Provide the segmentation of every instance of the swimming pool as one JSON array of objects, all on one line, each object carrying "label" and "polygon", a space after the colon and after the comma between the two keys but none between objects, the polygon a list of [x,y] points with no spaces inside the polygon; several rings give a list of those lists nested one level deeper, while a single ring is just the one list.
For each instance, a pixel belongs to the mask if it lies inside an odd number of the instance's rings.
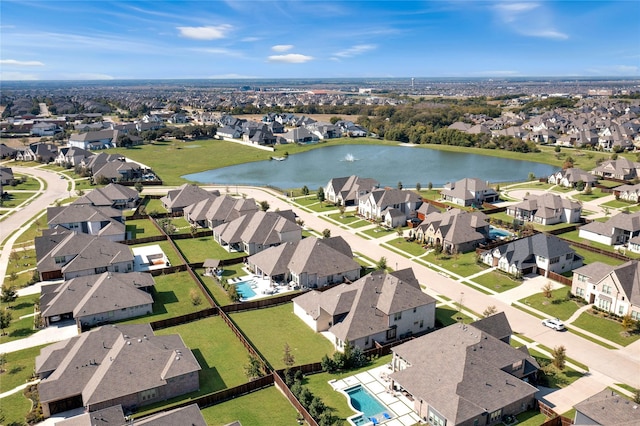
[{"label": "swimming pool", "polygon": [[256,296],[256,294],[253,290],[251,286],[253,283],[252,281],[242,281],[235,283],[235,285],[238,293],[243,299],[250,298]]},{"label": "swimming pool", "polygon": [[345,390],[350,399],[350,403],[354,410],[362,412],[362,414],[349,419],[354,425],[358,426],[366,424],[371,422],[375,424],[385,421],[392,418],[387,409],[376,397],[371,394],[361,385],[358,385],[349,389]]},{"label": "swimming pool", "polygon": [[491,239],[502,239],[507,238],[513,236],[513,234],[507,231],[497,228],[490,226],[489,234]]}]

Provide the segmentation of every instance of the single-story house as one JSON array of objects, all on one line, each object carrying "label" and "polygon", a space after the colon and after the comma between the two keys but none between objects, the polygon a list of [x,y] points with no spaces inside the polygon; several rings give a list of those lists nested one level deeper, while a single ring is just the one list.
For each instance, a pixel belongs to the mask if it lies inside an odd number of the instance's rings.
[{"label": "single-story house", "polygon": [[196,203],[202,200],[219,196],[219,191],[210,192],[205,190],[194,184],[184,184],[174,190],[170,190],[165,196],[160,199],[164,207],[170,212],[182,212],[185,207]]},{"label": "single-story house", "polygon": [[640,414],[638,404],[633,401],[618,394],[610,389],[604,389],[596,394],[580,402],[574,406],[575,414],[573,424],[577,426],[625,426],[636,425],[640,423]]},{"label": "single-story house", "polygon": [[[144,417],[135,418],[135,426],[171,426],[175,425],[208,426],[197,404],[195,403],[183,407],[161,412]],[[56,426],[91,426],[102,425],[125,426],[131,422],[125,416],[121,405],[120,404],[89,413],[85,413],[56,422]]]},{"label": "single-story house", "polygon": [[130,324],[99,327],[75,337],[49,345],[41,350],[35,361],[35,372],[41,380],[37,385],[44,418],[67,410],[84,407],[86,411],[91,412],[119,404],[126,410],[151,404],[199,390],[199,372],[201,368],[192,352],[177,334],[156,336],[150,324]]},{"label": "single-story house", "polygon": [[640,200],[640,183],[632,185],[622,185],[614,188],[614,193],[619,199],[630,202],[638,203]]},{"label": "single-story house", "polygon": [[634,238],[640,236],[640,212],[628,213],[623,211],[616,214],[605,222],[594,221],[579,228],[579,237],[607,245],[624,245]]},{"label": "single-story house", "polygon": [[411,269],[390,273],[374,272],[350,284],[341,284],[323,292],[313,290],[293,299],[294,313],[316,332],[322,332],[335,345],[336,349],[342,351],[347,341],[362,349],[372,348],[378,343],[383,344],[413,335],[425,333],[435,327],[435,299],[423,292]]},{"label": "single-story house", "polygon": [[150,274],[141,272],[119,273],[106,272],[101,274],[79,277],[53,284],[46,284],[42,286],[40,301],[41,316],[49,325],[54,319],[74,319],[80,328],[107,322],[111,322],[149,314],[152,312],[153,299],[150,292],[155,283],[153,278]]},{"label": "single-story house", "polygon": [[226,223],[236,219],[248,213],[258,211],[259,207],[253,198],[234,198],[228,195],[219,195],[221,196],[207,198],[183,208],[184,218],[190,223],[197,226],[213,228],[223,223]]},{"label": "single-story house", "polygon": [[85,204],[89,204],[100,207],[111,207],[115,209],[128,209],[135,208],[141,201],[138,191],[132,188],[115,183],[111,183],[102,188],[95,188],[73,202],[72,205]]},{"label": "single-story house", "polygon": [[12,168],[6,167],[0,167],[0,184],[3,185],[9,185],[14,178],[14,176]]},{"label": "single-story house", "polygon": [[630,180],[640,176],[640,162],[634,162],[628,159],[620,157],[615,160],[606,160],[599,165],[594,169],[593,173],[604,178],[613,178],[623,180]]}]

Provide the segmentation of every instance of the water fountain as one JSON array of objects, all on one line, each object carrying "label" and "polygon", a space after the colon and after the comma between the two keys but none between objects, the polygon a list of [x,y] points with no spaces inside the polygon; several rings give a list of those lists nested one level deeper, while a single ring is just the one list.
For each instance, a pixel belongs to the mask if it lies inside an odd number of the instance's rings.
[{"label": "water fountain", "polygon": [[347,153],[344,158],[344,161],[351,162],[357,161],[356,160],[356,158],[351,153]]}]

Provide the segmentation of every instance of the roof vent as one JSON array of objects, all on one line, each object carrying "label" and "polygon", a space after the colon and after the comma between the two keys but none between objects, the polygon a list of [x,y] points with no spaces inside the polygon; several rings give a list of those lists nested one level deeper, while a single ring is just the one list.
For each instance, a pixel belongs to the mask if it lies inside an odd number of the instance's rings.
[{"label": "roof vent", "polygon": [[129,341],[128,340],[126,344],[128,345],[131,345],[131,342]]}]

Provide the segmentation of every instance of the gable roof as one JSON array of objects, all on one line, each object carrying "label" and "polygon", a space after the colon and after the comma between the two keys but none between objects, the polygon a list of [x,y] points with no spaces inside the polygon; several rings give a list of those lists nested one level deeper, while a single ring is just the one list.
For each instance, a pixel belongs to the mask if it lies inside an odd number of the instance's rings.
[{"label": "gable roof", "polygon": [[179,209],[196,203],[204,199],[217,197],[220,193],[209,192],[193,184],[184,184],[174,190],[170,190],[167,195],[161,198],[161,202],[169,209]]},{"label": "gable roof", "polygon": [[97,188],[87,193],[73,202],[72,204],[91,204],[95,206],[112,206],[116,201],[123,200],[131,200],[139,198],[138,192],[134,189],[115,183],[111,183],[102,188]]},{"label": "gable roof", "polygon": [[589,418],[593,423],[588,424],[593,424],[613,426],[630,426],[639,424],[640,420],[640,410],[637,404],[632,401],[621,396],[609,389],[605,389],[600,392],[582,401],[574,406],[575,410],[579,413]]},{"label": "gable roof", "polygon": [[519,269],[523,269],[525,264],[532,262],[535,263],[535,256],[540,256],[549,259],[565,255],[569,253],[574,252],[566,241],[549,234],[539,233],[531,236],[511,241],[508,243],[491,249],[492,252],[498,251],[501,257],[505,257],[510,265],[516,265]]}]

